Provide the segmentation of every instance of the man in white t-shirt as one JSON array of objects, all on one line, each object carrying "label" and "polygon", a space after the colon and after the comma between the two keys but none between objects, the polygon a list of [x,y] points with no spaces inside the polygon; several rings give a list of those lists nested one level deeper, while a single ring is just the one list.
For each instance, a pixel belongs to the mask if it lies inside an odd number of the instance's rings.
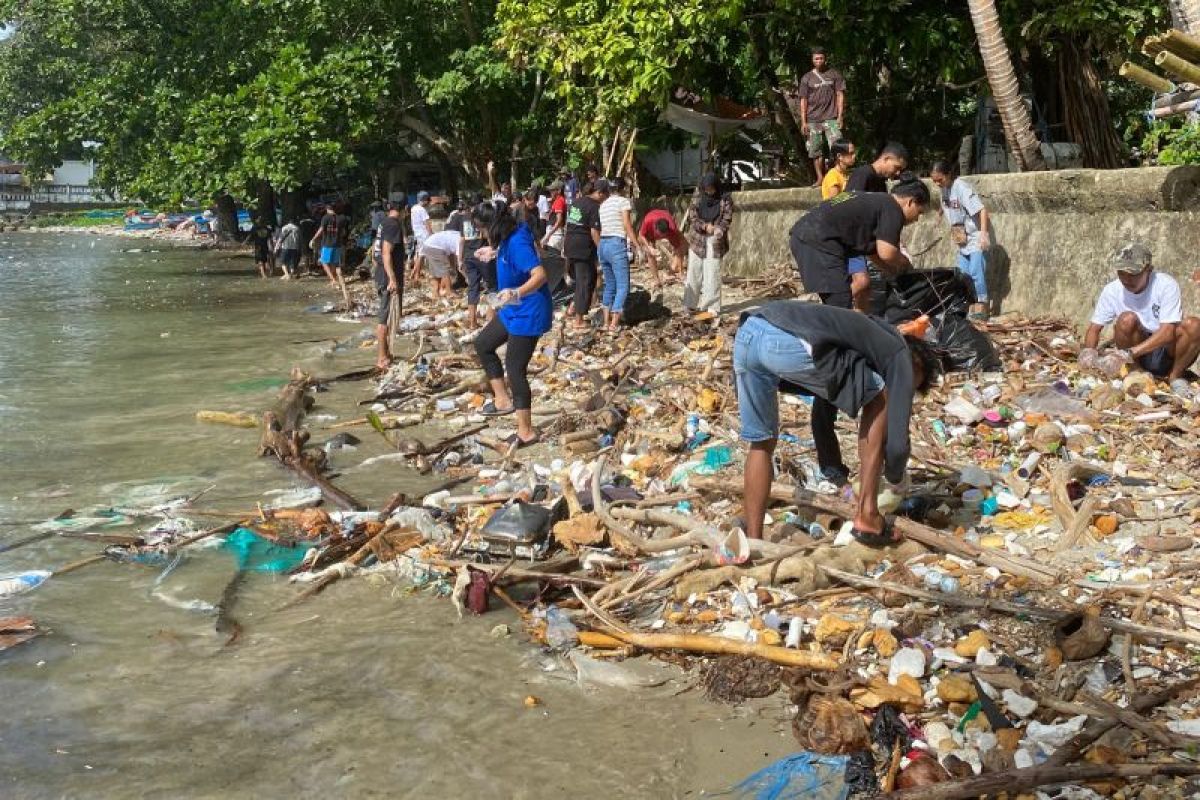
[{"label": "man in white t-shirt", "polygon": [[417,196],[417,203],[410,210],[410,220],[413,233],[413,249],[412,254],[414,261],[420,251],[421,245],[433,232],[428,208],[431,201],[430,194],[426,191],[420,191]]},{"label": "man in white t-shirt", "polygon": [[412,278],[418,278],[423,267],[428,265],[430,275],[434,282],[434,297],[448,298],[452,296],[452,285],[454,272],[459,271],[462,261],[462,235],[458,230],[445,229],[429,236],[418,246],[417,254],[412,273]]},{"label": "man in white t-shirt", "polygon": [[1189,383],[1183,376],[1200,354],[1200,319],[1194,316],[1183,317],[1179,284],[1170,275],[1153,271],[1151,251],[1143,244],[1129,243],[1119,249],[1113,259],[1118,278],[1106,285],[1100,295],[1084,338],[1084,347],[1079,356],[1079,363],[1085,367],[1096,363],[1101,331],[1112,323],[1116,355],[1160,377],[1168,377],[1173,392],[1186,399],[1193,397]]}]

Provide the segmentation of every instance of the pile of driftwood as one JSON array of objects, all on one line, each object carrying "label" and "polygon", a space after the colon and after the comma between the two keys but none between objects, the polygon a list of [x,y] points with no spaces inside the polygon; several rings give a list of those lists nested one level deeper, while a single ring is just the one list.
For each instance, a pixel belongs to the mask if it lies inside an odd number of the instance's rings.
[{"label": "pile of driftwood", "polygon": [[[781,691],[793,704],[800,749],[866,759],[873,783],[854,782],[855,791],[904,791],[897,796],[948,799],[1072,782],[1134,797],[1139,785],[1174,791],[1174,778],[1200,773],[1187,758],[1200,740],[1193,661],[1200,641],[1200,606],[1191,584],[1200,559],[1189,559],[1197,502],[1190,482],[1200,451],[1186,415],[1154,385],[1129,376],[1106,382],[1074,369],[1075,342],[1060,321],[1008,320],[992,324],[1006,370],[991,376],[951,375],[916,406],[912,427],[914,498],[896,523],[905,540],[890,548],[866,548],[850,541],[843,528],[853,509],[840,488],[823,485],[813,470],[807,406],[799,400],[781,405],[783,436],[766,541],[748,541],[740,535],[741,455],[730,361],[735,322],[668,317],[641,324],[614,337],[556,327],[535,359],[535,413],[544,443],[521,451],[504,442],[504,430],[475,415],[487,388],[463,345],[462,316],[410,297],[409,314],[426,321],[404,335],[410,353],[385,374],[364,371],[333,379],[344,387],[373,378],[362,416],[311,432],[304,427],[316,380],[297,371],[262,420],[261,454],[275,458],[337,509],[266,510],[189,537],[172,548],[244,525],[274,542],[312,546],[293,577],[304,582],[289,604],[307,601],[337,581],[363,571],[382,572],[451,595],[461,610],[511,609],[533,641],[572,654],[573,664],[615,663],[644,653],[700,669],[707,693],[727,702]],[[434,472],[443,482],[425,495],[362,501],[330,477],[317,441],[356,429],[386,437],[414,474]],[[527,550],[505,549],[485,529],[494,516],[525,504],[546,513]],[[434,440],[401,433],[431,423],[451,431]],[[972,399],[992,415],[967,422],[955,416]],[[854,459],[855,423],[842,420],[843,452]],[[219,627],[237,639],[230,602],[221,604]],[[1047,406],[1043,389],[1053,388],[1072,403]],[[899,719],[882,745],[878,730]]]}]

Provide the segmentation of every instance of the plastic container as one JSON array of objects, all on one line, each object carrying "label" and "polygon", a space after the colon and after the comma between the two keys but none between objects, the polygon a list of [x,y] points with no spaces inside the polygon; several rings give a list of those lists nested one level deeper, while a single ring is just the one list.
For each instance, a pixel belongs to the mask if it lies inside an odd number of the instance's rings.
[{"label": "plastic container", "polygon": [[983,499],[983,493],[977,489],[969,489],[962,494],[961,500],[964,508],[972,510],[977,510],[981,504]]},{"label": "plastic container", "polygon": [[944,412],[958,419],[964,424],[970,425],[976,423],[982,418],[983,414],[982,410],[972,402],[965,398],[960,396],[956,396],[949,401],[944,407]]}]

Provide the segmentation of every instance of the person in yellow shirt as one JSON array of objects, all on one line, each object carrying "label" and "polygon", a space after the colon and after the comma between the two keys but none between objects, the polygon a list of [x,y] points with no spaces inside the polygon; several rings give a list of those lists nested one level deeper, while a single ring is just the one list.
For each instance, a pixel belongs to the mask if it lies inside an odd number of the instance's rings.
[{"label": "person in yellow shirt", "polygon": [[856,152],[855,146],[847,140],[839,140],[832,145],[831,154],[833,161],[832,168],[828,170],[821,184],[822,200],[828,200],[843,192],[855,162]]}]

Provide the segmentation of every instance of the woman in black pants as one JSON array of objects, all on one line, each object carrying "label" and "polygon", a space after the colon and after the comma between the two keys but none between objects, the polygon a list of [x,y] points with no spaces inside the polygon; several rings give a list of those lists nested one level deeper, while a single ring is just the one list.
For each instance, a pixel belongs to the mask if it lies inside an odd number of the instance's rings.
[{"label": "woman in black pants", "polygon": [[[475,349],[493,391],[493,399],[485,404],[482,413],[492,417],[516,413],[517,429],[513,441],[522,448],[540,440],[532,425],[531,405],[532,395],[527,375],[527,369],[541,335],[550,330],[553,321],[552,298],[535,244],[534,233],[523,223],[518,223],[505,204],[484,202],[474,208],[473,219],[476,228],[484,233],[489,244],[476,251],[476,257],[485,262],[495,260],[498,291],[496,296],[499,308],[475,340]],[[503,365],[497,353],[498,349],[508,343]],[[509,387],[505,382],[506,367]]]},{"label": "woman in black pants", "polygon": [[589,328],[588,315],[597,283],[597,248],[600,238],[600,220],[599,209],[608,192],[607,181],[599,180],[585,185],[581,195],[572,203],[567,212],[564,242],[564,255],[568,263],[568,269],[575,282],[573,309],[575,320],[572,326],[577,330]]}]

